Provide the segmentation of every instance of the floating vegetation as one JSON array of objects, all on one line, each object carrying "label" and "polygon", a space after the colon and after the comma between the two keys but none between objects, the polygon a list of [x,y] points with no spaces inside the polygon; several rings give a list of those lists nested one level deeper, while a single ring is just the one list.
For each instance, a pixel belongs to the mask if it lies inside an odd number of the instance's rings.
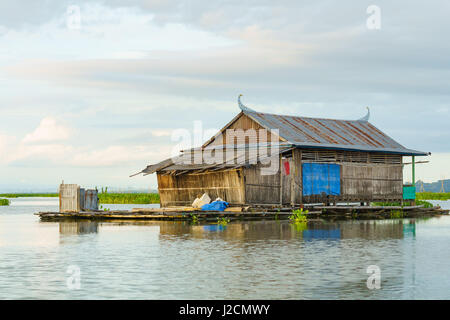
[{"label": "floating vegetation", "polygon": [[198,217],[197,215],[191,214],[192,222],[191,220],[192,224],[197,224],[199,222]]},{"label": "floating vegetation", "polygon": [[371,205],[376,206],[401,206],[403,205],[399,202],[372,202]]},{"label": "floating vegetation", "polygon": [[231,220],[225,217],[220,217],[218,218],[217,219],[217,224],[223,226],[227,226],[227,225],[230,221]]},{"label": "floating vegetation", "polygon": [[108,208],[106,208],[101,205],[100,206],[100,210],[107,211],[112,211]]},{"label": "floating vegetation", "polygon": [[301,209],[293,210],[291,215],[289,216],[289,220],[291,220],[291,222],[298,223],[305,223],[307,220],[306,214],[309,212],[308,210],[304,211],[302,207]]},{"label": "floating vegetation", "polygon": [[403,210],[391,210],[390,213],[390,218],[393,219],[399,219],[404,218],[404,214]]},{"label": "floating vegetation", "polygon": [[0,206],[7,206],[11,203],[10,202],[8,199],[0,199]]},{"label": "floating vegetation", "polygon": [[427,201],[421,200],[416,200],[416,205],[424,205],[424,208],[432,208],[433,206],[433,204]]},{"label": "floating vegetation", "polygon": [[[401,203],[399,202],[373,202],[372,205],[377,206],[399,206],[403,207]],[[421,200],[416,200],[416,205],[423,205],[425,209],[426,208],[432,208],[433,206],[433,204],[427,201]]]}]

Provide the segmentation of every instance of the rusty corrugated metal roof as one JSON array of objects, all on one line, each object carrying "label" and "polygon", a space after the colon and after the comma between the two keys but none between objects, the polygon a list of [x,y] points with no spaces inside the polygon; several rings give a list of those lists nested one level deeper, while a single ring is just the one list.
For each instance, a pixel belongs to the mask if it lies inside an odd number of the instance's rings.
[{"label": "rusty corrugated metal roof", "polygon": [[409,149],[407,149],[371,124],[367,121],[361,120],[344,120],[313,118],[294,116],[272,114],[257,112],[250,109],[242,111],[248,116],[265,128],[278,129],[280,137],[298,147],[335,149],[346,150],[393,153],[405,155],[428,155],[428,153]]}]

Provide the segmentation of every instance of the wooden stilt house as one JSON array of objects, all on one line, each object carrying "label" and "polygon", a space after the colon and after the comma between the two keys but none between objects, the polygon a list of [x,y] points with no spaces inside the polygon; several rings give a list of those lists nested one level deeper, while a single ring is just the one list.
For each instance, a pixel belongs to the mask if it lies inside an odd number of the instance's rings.
[{"label": "wooden stilt house", "polygon": [[425,156],[430,153],[407,149],[368,122],[369,115],[359,120],[340,120],[271,114],[258,112],[242,105],[239,97],[238,101],[241,112],[228,123],[213,137],[198,148],[183,151],[179,157],[167,159],[159,163],[147,166],[141,173],[145,175],[156,173],[162,207],[190,205],[196,197],[206,192],[213,200],[217,197],[236,205],[298,205],[308,203],[364,202],[379,201],[401,201],[411,190],[403,186],[403,156]]}]

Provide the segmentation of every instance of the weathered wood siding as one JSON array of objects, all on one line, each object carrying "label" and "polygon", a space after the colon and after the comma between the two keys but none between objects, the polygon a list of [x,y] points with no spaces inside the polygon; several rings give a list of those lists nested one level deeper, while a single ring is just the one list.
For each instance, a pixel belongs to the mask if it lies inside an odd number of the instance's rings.
[{"label": "weathered wood siding", "polygon": [[[398,201],[402,200],[403,182],[402,157],[398,155],[378,154],[359,152],[346,152],[322,150],[318,151],[293,149],[291,154],[287,154],[280,161],[280,170],[271,175],[261,175],[262,164],[258,164],[237,169],[196,173],[172,174],[164,174],[158,173],[158,184],[162,206],[190,205],[195,198],[207,192],[213,200],[218,197],[233,204],[269,204],[298,205],[304,203],[391,201]],[[311,162],[316,163],[334,163],[340,165],[340,195],[308,195],[303,195],[303,181],[302,164]],[[289,163],[289,175],[283,169],[283,162]]]},{"label": "weathered wood siding", "polygon": [[194,200],[206,192],[213,201],[218,197],[228,202],[234,204],[245,204],[245,193],[243,171],[242,169],[236,169],[234,170],[227,170],[189,174],[173,175],[168,174],[164,175],[158,173],[157,176],[161,205],[162,207],[191,205]]},{"label": "weathered wood siding", "polygon": [[261,175],[261,165],[259,164],[244,169],[245,185],[245,189],[246,203],[251,204],[280,204],[280,169],[276,174],[268,175]]},{"label": "weathered wood siding", "polygon": [[291,199],[291,205],[301,204],[303,202],[302,199],[302,151],[298,149],[294,149],[292,152],[292,160],[291,173],[292,177],[290,189],[291,193],[290,195]]},{"label": "weathered wood siding", "polygon": [[81,202],[80,187],[75,184],[61,184],[59,188],[59,206],[60,212],[80,212],[82,206]]},{"label": "weathered wood siding", "polygon": [[341,178],[342,200],[355,201],[384,200],[402,200],[403,174],[402,165],[368,164],[344,163],[342,165]]},{"label": "weathered wood siding", "polygon": [[[263,129],[263,127],[246,115],[242,113],[242,115],[227,127],[226,129],[231,129],[237,130],[238,129],[247,130],[251,129],[255,130],[256,136],[256,141],[251,141],[248,136],[240,137],[240,139],[234,138],[233,139],[235,144],[270,142],[272,138],[269,131],[264,135],[260,135],[258,130]],[[232,144],[233,141],[227,141],[227,135],[225,130],[222,134],[217,137],[207,145],[215,145]],[[276,141],[281,140],[277,139]]]},{"label": "weathered wood siding", "polygon": [[[348,202],[352,201],[356,202],[381,201],[398,201],[402,200],[403,182],[402,157],[399,155],[344,151],[320,150],[303,150],[295,149],[292,153],[292,158],[288,159],[290,166],[290,176],[283,176],[283,204],[292,204],[326,202]],[[328,196],[318,195],[306,196],[302,195],[303,191],[302,178],[302,163],[309,163],[335,163],[341,166],[341,194],[338,196]],[[291,197],[291,201],[287,200]]]}]

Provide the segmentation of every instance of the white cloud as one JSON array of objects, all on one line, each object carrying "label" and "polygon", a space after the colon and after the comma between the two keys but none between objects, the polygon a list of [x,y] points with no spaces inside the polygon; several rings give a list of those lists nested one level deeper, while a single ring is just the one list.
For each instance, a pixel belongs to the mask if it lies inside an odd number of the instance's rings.
[{"label": "white cloud", "polygon": [[155,130],[151,130],[151,132],[152,136],[159,137],[171,137],[173,130],[174,129],[153,129]]},{"label": "white cloud", "polygon": [[130,171],[142,169],[143,168],[135,168],[129,165],[134,161],[139,160],[144,161],[142,162],[160,161],[159,157],[163,154],[168,152],[159,148],[155,151],[147,146],[124,146],[116,145],[114,146],[110,146],[99,150],[81,151],[79,150],[72,155],[68,160],[70,165],[74,166],[91,167],[120,166],[127,167],[131,170]]},{"label": "white cloud", "polygon": [[38,127],[32,132],[28,134],[23,138],[22,142],[27,143],[37,143],[57,141],[63,141],[68,139],[71,135],[72,130],[69,128],[59,123],[58,123],[57,119],[51,117],[47,117],[42,119]]},{"label": "white cloud", "polygon": [[[66,28],[66,10],[71,1],[47,0],[45,6],[26,0],[12,2],[0,1],[0,85],[3,89],[0,101],[2,116],[0,120],[0,171],[5,170],[2,180],[15,181],[20,176],[41,183],[50,182],[49,173],[67,176],[71,174],[77,179],[109,180],[119,184],[134,184],[139,179],[128,181],[127,173],[170,156],[170,147],[165,151],[162,141],[170,145],[171,128],[191,128],[191,121],[203,119],[206,127],[221,127],[238,112],[236,96],[243,92],[245,104],[259,111],[321,117],[356,119],[364,114],[366,104],[371,107],[373,124],[409,148],[433,152],[431,163],[417,166],[417,178],[436,180],[447,169],[450,133],[448,122],[450,99],[448,91],[449,68],[445,57],[449,55],[450,47],[445,37],[450,28],[447,15],[449,4],[442,0],[424,9],[424,4],[417,0],[395,2],[382,0],[383,22],[380,32],[372,32],[365,27],[367,4],[354,5],[327,1],[274,1],[243,2],[239,0],[216,1],[184,0],[78,0],[82,17],[79,31]],[[70,119],[70,126],[80,128],[76,136],[55,119]],[[52,115],[52,120],[35,127],[43,115]],[[126,177],[112,180],[113,175]]]}]

